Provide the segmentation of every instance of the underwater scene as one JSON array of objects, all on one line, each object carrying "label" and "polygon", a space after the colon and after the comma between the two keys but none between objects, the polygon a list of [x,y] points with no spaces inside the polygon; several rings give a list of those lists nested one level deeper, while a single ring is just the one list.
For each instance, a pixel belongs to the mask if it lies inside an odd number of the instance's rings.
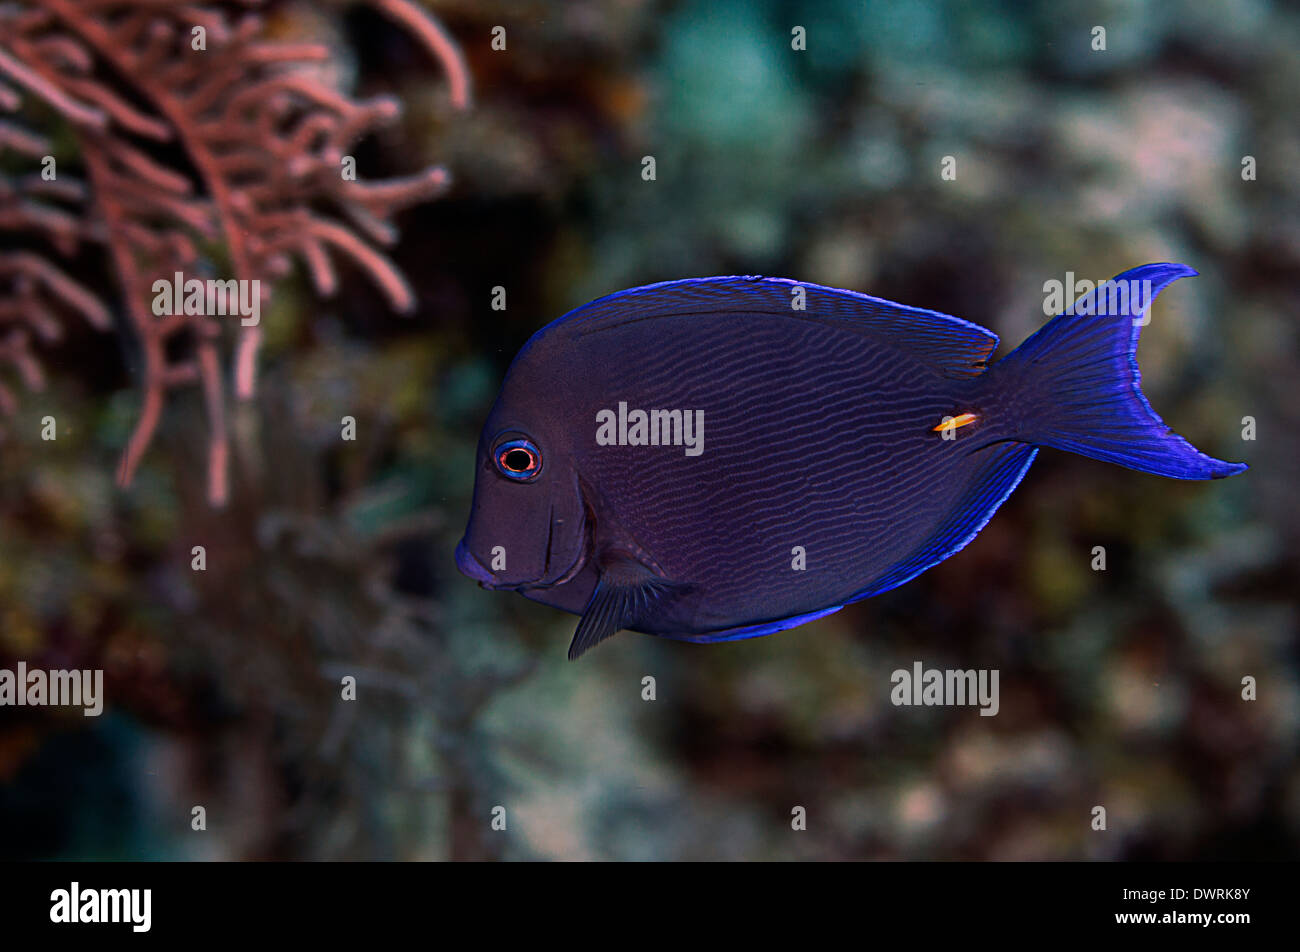
[{"label": "underwater scene", "polygon": [[1294,860],[1300,856],[1300,123],[1300,8],[1264,0],[925,2],[921,0],[194,0],[0,0],[0,857],[9,860],[1111,861]]}]

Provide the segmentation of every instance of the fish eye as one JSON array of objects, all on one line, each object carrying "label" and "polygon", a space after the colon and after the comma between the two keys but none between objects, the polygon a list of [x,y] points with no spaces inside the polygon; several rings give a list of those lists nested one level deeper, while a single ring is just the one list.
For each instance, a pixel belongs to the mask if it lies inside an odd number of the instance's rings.
[{"label": "fish eye", "polygon": [[509,479],[520,481],[526,481],[534,478],[540,473],[542,465],[541,452],[535,444],[526,439],[513,439],[502,444],[495,450],[494,457],[498,471]]}]

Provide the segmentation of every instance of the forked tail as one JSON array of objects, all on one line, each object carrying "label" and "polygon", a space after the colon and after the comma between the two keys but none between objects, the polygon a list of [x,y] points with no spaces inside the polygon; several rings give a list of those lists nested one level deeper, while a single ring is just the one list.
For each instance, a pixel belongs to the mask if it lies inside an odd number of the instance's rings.
[{"label": "forked tail", "polygon": [[991,374],[1012,398],[1015,438],[1031,444],[1054,447],[1145,472],[1180,479],[1211,479],[1234,475],[1248,468],[1245,464],[1222,461],[1202,453],[1168,427],[1154,411],[1141,391],[1136,352],[1139,335],[1154,297],[1176,279],[1198,273],[1182,264],[1147,264],[1118,275],[1081,298],[991,368]]}]

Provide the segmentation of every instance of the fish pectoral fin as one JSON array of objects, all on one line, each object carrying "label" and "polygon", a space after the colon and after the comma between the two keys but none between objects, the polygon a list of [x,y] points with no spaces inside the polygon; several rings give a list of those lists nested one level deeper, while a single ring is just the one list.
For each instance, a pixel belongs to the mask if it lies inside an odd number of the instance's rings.
[{"label": "fish pectoral fin", "polygon": [[680,586],[659,576],[636,560],[629,558],[616,558],[603,565],[598,583],[584,610],[568,652],[568,660],[574,660],[593,647],[621,630],[637,623],[658,598]]}]

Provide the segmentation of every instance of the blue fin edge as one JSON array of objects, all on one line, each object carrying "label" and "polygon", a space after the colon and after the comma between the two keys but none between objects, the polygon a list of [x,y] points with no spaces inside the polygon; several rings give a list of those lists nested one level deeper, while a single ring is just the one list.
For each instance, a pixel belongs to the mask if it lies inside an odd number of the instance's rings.
[{"label": "blue fin edge", "polygon": [[750,639],[792,628],[832,614],[842,609],[845,605],[841,604],[827,608],[778,620],[700,634],[665,634],[656,636],[674,640],[705,644]]},{"label": "blue fin edge", "polygon": [[[722,293],[797,287],[827,296],[828,300],[845,309],[860,308],[861,312],[826,314],[825,319],[846,320],[869,332],[873,328],[884,338],[898,346],[934,360],[946,372],[960,376],[971,376],[980,374],[999,343],[999,336],[983,326],[947,313],[907,305],[848,289],[830,287],[811,282],[755,275],[730,275],[670,280],[622,290],[596,299],[569,311],[536,333],[534,339],[560,327],[590,322],[592,333],[604,328],[602,321],[610,321],[609,327],[619,326],[632,316],[618,313],[618,306],[629,299],[642,298],[653,299],[655,295],[715,289]],[[791,311],[797,317],[805,316]]]},{"label": "blue fin edge", "polygon": [[[940,540],[955,530],[965,530],[957,542],[943,550],[935,557],[924,554],[930,540],[919,548],[920,557],[915,553],[894,566],[871,586],[850,598],[846,604],[873,597],[901,586],[935,565],[946,560],[967,546],[988,523],[999,508],[1018,486],[1037,456],[1038,448],[1025,444],[1010,444],[1023,454],[1024,459],[1013,472],[1008,469],[1015,464],[1016,453],[1007,453],[1005,459],[999,463],[990,480],[993,485],[1003,487],[996,499],[982,510],[982,515],[971,521],[969,531],[961,521],[944,526],[931,539]],[[967,511],[971,503],[965,501],[957,512]]]}]

